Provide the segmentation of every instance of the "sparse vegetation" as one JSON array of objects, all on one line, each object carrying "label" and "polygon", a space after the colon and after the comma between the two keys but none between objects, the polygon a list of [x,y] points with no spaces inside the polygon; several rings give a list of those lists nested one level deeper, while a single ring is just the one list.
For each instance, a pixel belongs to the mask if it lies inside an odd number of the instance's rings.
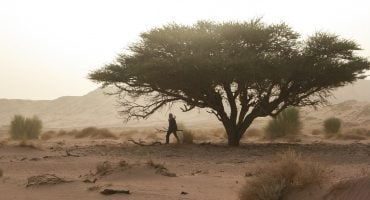
[{"label": "sparse vegetation", "polygon": [[42,126],[42,122],[36,115],[32,118],[26,118],[23,116],[19,115],[15,115],[12,120],[9,132],[11,136],[11,138],[17,140],[36,139],[38,138],[41,132]]},{"label": "sparse vegetation", "polygon": [[326,134],[327,132],[328,136],[334,135],[332,134],[337,134],[339,131],[341,127],[341,120],[335,117],[333,117],[326,119],[324,122],[324,129]]},{"label": "sparse vegetation", "polygon": [[240,192],[240,200],[277,200],[281,199],[290,191],[294,189],[302,189],[313,185],[322,183],[325,177],[324,174],[324,168],[316,162],[302,158],[301,155],[293,151],[288,151],[278,156],[273,165],[270,165],[260,168],[257,172],[247,183]]},{"label": "sparse vegetation", "polygon": [[38,149],[40,150],[41,148],[33,143],[25,140],[23,140],[19,142],[18,146],[21,147],[34,149]]},{"label": "sparse vegetation", "polygon": [[369,190],[370,182],[370,175],[366,174],[368,175],[361,176],[359,177],[346,180],[343,180],[337,183],[332,186],[331,187],[328,192],[324,197],[323,199],[327,200],[346,199],[368,199],[368,198],[370,194]]},{"label": "sparse vegetation", "polygon": [[280,113],[273,119],[269,121],[265,129],[267,139],[275,139],[284,137],[288,137],[293,138],[298,134],[299,134],[302,128],[302,125],[300,117],[299,111],[297,108],[291,107],[284,110]]},{"label": "sparse vegetation", "polygon": [[193,144],[194,140],[193,142],[194,138],[193,133],[189,130],[185,130],[187,129],[183,130],[182,135],[182,143],[187,144]]},{"label": "sparse vegetation", "polygon": [[27,184],[26,187],[42,185],[54,185],[62,183],[71,182],[63,179],[59,177],[54,174],[43,174],[41,175],[29,177],[27,180]]},{"label": "sparse vegetation", "polygon": [[[361,128],[359,129],[354,129],[341,131],[342,133],[336,135],[336,138],[342,140],[366,140],[366,139],[370,138],[370,130],[365,129]],[[330,134],[329,136],[331,136]]]},{"label": "sparse vegetation", "polygon": [[82,131],[77,131],[74,136],[79,139],[80,138],[87,138],[87,137],[95,139],[117,139],[119,138],[107,129],[105,128],[88,127],[81,130]]},{"label": "sparse vegetation", "polygon": [[259,130],[261,129],[253,128],[251,128],[247,130],[245,134],[245,137],[249,138],[253,137],[255,138],[262,137],[263,135],[263,131]]},{"label": "sparse vegetation", "polygon": [[151,160],[150,159],[147,163],[148,166],[155,169],[157,174],[160,174],[164,176],[172,177],[176,177],[176,174],[174,173],[169,172],[169,170],[162,164],[156,163]]},{"label": "sparse vegetation", "polygon": [[113,165],[112,163],[108,161],[103,161],[105,162],[99,163],[97,164],[96,169],[96,174],[102,176],[109,174],[113,171]]},{"label": "sparse vegetation", "polygon": [[40,139],[45,140],[49,140],[57,135],[55,131],[48,131],[44,132],[44,133],[40,135]]},{"label": "sparse vegetation", "polygon": [[319,135],[323,135],[324,134],[322,130],[316,129],[315,129],[311,131],[311,135],[315,135],[313,136]]},{"label": "sparse vegetation", "polygon": [[180,135],[182,135],[181,139],[181,143],[188,144],[193,144],[194,142],[194,136],[192,132],[192,131],[187,128],[182,123],[178,123],[178,129],[183,131],[181,131],[182,134]]}]

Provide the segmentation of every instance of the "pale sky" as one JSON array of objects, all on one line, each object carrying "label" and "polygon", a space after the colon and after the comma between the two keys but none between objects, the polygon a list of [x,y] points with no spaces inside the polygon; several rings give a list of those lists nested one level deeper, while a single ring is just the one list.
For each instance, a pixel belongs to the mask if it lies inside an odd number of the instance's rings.
[{"label": "pale sky", "polygon": [[0,0],[0,98],[19,99],[54,99],[61,96],[83,95],[99,86],[86,78],[89,72],[113,61],[117,54],[126,48],[131,43],[137,41],[139,34],[152,28],[172,22],[190,24],[202,19],[220,22],[234,20],[242,21],[257,17],[263,17],[264,21],[268,23],[286,22],[305,37],[310,35],[317,31],[326,31],[335,33],[358,42],[364,50],[360,54],[370,58],[370,4],[368,0],[307,0],[303,1],[293,0],[229,0],[225,1],[209,0],[177,0],[134,0],[130,1],[118,0]]}]

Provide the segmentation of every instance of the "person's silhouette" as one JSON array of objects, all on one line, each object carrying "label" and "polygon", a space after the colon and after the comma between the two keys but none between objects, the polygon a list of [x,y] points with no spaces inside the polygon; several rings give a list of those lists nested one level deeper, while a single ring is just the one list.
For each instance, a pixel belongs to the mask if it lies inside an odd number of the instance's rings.
[{"label": "person's silhouette", "polygon": [[172,132],[176,138],[178,143],[180,142],[179,137],[178,138],[176,131],[177,133],[177,124],[175,118],[171,112],[169,115],[169,120],[168,118],[169,124],[169,125],[166,136],[166,144],[169,144],[169,138],[171,134]]}]

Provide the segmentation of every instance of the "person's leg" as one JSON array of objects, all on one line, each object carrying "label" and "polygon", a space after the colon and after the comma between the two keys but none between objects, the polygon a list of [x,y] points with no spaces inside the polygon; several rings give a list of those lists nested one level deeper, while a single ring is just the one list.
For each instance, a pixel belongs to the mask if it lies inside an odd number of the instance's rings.
[{"label": "person's leg", "polygon": [[175,130],[173,133],[177,140],[177,143],[180,143],[179,137],[178,136]]},{"label": "person's leg", "polygon": [[171,132],[169,131],[167,131],[166,138],[166,144],[169,144],[169,139]]}]

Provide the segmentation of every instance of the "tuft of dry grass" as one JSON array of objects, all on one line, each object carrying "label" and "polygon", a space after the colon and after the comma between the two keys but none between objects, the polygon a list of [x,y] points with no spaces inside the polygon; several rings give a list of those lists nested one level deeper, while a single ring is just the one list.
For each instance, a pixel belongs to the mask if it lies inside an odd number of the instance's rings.
[{"label": "tuft of dry grass", "polygon": [[96,174],[102,176],[110,174],[113,171],[114,167],[113,169],[113,165],[112,163],[108,161],[103,161],[105,162],[99,163],[97,164],[96,169]]},{"label": "tuft of dry grass", "polygon": [[169,171],[163,164],[155,163],[151,160],[150,159],[147,163],[148,166],[155,169],[157,174],[160,174],[164,176],[172,177],[176,177],[176,174],[174,173],[169,172]]},{"label": "tuft of dry grass", "polygon": [[45,140],[49,140],[57,135],[55,131],[48,131],[44,132],[42,135],[41,133],[40,139]]},{"label": "tuft of dry grass", "polygon": [[26,187],[32,186],[45,185],[54,185],[62,183],[71,182],[63,179],[59,177],[54,174],[43,174],[41,175],[29,177],[27,180],[27,183]]},{"label": "tuft of dry grass", "polygon": [[339,134],[336,138],[336,139],[345,140],[365,140],[368,138],[364,136],[351,133],[347,134]]},{"label": "tuft of dry grass", "polygon": [[369,175],[361,177],[347,180],[340,181],[332,186],[324,197],[325,200],[347,199],[367,199],[370,195],[370,177]]},{"label": "tuft of dry grass", "polygon": [[290,191],[297,189],[302,189],[317,184],[321,184],[326,176],[324,176],[325,170],[319,163],[311,161],[310,159],[303,159],[301,155],[293,151],[288,151],[278,156],[273,165],[265,166],[259,169],[253,178],[247,182],[247,183],[242,189],[240,193],[240,200],[277,200],[281,199]]},{"label": "tuft of dry grass", "polygon": [[262,137],[264,136],[264,132],[262,130],[255,128],[251,128],[249,129],[245,132],[244,137],[251,138],[257,138]]},{"label": "tuft of dry grass", "polygon": [[18,146],[20,147],[27,148],[36,149],[40,150],[41,148],[33,143],[25,140],[23,140],[19,142]]},{"label": "tuft of dry grass", "polygon": [[82,131],[77,131],[74,135],[74,137],[78,139],[82,138],[86,138],[88,137],[94,139],[117,139],[119,138],[107,129],[105,128],[88,127],[81,130]]},{"label": "tuft of dry grass", "polygon": [[365,140],[370,139],[370,130],[365,129],[361,128],[357,128],[353,129],[350,129],[341,131],[341,133],[333,134],[326,134],[326,138],[332,139],[345,140]]},{"label": "tuft of dry grass", "polygon": [[193,133],[190,130],[184,129],[182,133],[182,143],[187,144],[192,144],[195,142],[193,141],[194,139]]},{"label": "tuft of dry grass", "polygon": [[320,135],[324,135],[324,132],[323,131],[318,129],[315,129],[311,131],[311,135],[315,135],[313,136]]}]

